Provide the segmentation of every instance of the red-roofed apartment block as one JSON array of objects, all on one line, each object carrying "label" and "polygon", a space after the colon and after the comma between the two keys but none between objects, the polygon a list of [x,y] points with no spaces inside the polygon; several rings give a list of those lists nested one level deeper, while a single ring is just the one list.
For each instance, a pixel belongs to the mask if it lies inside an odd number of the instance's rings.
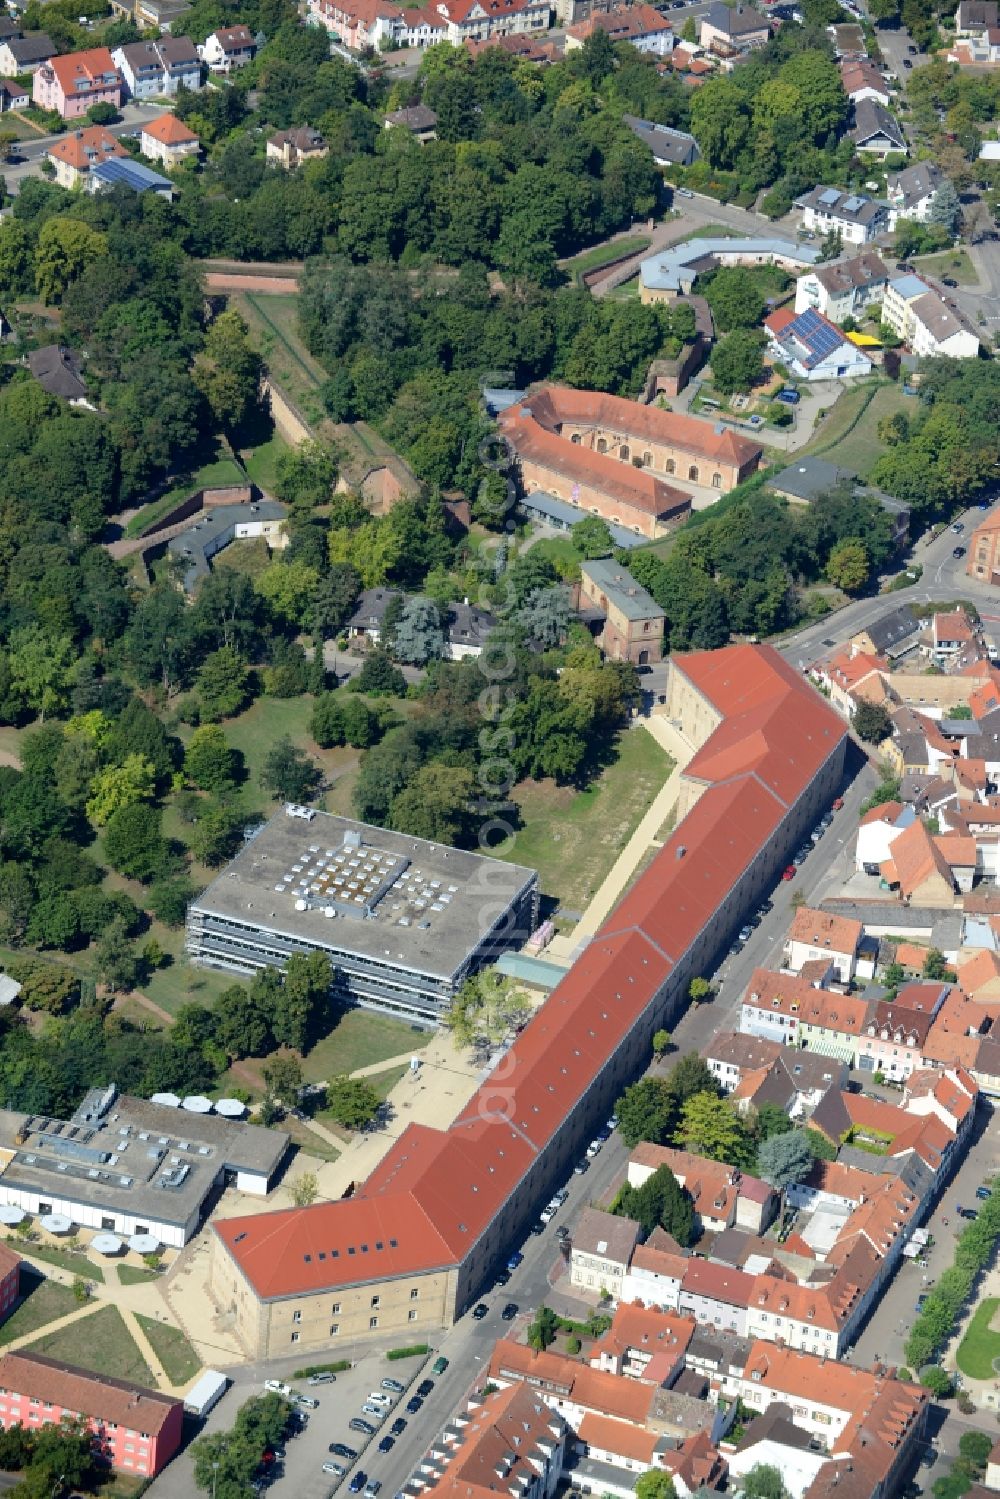
[{"label": "red-roofed apartment block", "polygon": [[274,1357],[364,1336],[424,1331],[450,1325],[469,1306],[524,1234],[542,1202],[552,1195],[648,1052],[656,1029],[676,1023],[692,978],[707,971],[734,928],[773,885],[783,864],[836,794],[843,775],[845,728],[838,714],[770,647],[743,645],[671,659],[666,710],[699,749],[688,771],[694,776],[686,817],[513,1044],[500,1075],[489,1076],[447,1132],[411,1124],[350,1200],[218,1221],[212,1227],[211,1291],[252,1357]]},{"label": "red-roofed apartment block", "polygon": [[107,47],[100,47],[51,58],[34,73],[32,94],[33,102],[41,108],[55,111],[65,120],[80,118],[95,104],[107,103],[118,109],[122,99],[123,80]]}]

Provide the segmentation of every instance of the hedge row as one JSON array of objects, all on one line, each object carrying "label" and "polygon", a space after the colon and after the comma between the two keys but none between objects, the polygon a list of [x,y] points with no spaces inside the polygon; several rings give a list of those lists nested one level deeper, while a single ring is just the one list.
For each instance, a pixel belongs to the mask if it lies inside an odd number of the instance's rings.
[{"label": "hedge row", "polygon": [[387,1350],[386,1358],[391,1361],[426,1355],[431,1351],[429,1345],[424,1344]]},{"label": "hedge row", "polygon": [[340,1360],[335,1362],[312,1365],[294,1371],[293,1378],[306,1378],[318,1374],[327,1372],[337,1374],[348,1370],[352,1367],[351,1360]]}]

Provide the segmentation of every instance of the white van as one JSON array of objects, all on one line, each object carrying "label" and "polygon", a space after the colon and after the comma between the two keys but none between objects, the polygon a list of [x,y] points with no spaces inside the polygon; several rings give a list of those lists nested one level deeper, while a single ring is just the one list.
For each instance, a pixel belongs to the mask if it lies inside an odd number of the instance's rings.
[{"label": "white van", "polygon": [[286,1399],[295,1399],[295,1393],[289,1385],[276,1380],[266,1380],[263,1387],[269,1392],[277,1394]]}]

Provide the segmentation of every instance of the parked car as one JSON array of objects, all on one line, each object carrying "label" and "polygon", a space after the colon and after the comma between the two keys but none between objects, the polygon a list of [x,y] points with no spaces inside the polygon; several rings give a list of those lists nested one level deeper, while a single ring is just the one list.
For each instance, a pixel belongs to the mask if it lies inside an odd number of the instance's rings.
[{"label": "parked car", "polygon": [[322,1464],[322,1470],[325,1474],[341,1478],[346,1475],[347,1469],[342,1465],[334,1461],[327,1461]]},{"label": "parked car", "polygon": [[775,399],[786,404],[793,405],[798,405],[801,398],[799,392],[793,387],[785,386],[777,394]]},{"label": "parked car", "polygon": [[519,1309],[516,1303],[511,1302],[505,1305],[501,1314],[503,1320],[507,1322],[513,1321],[516,1317]]},{"label": "parked car", "polygon": [[276,1380],[265,1380],[264,1385],[265,1390],[279,1395],[286,1399],[292,1399],[296,1398],[296,1393],[289,1385]]},{"label": "parked car", "polygon": [[496,1278],[494,1287],[499,1288],[507,1285],[511,1277],[511,1271],[505,1268]]},{"label": "parked car", "polygon": [[444,1373],[449,1366],[449,1361],[447,1357],[443,1356],[439,1356],[434,1362],[432,1366],[432,1372],[436,1375],[440,1375]]},{"label": "parked car", "polygon": [[523,1261],[523,1254],[519,1251],[515,1251],[509,1258],[507,1262],[507,1269],[512,1272],[518,1268]]},{"label": "parked car", "polygon": [[396,1438],[405,1431],[407,1424],[404,1418],[398,1418],[391,1423],[390,1432]]},{"label": "parked car", "polygon": [[575,1175],[582,1175],[589,1169],[590,1161],[585,1157],[575,1165],[573,1169]]},{"label": "parked car", "polygon": [[740,930],[737,937],[737,941],[742,944],[748,941],[753,931],[753,927],[747,923]]},{"label": "parked car", "polygon": [[382,1379],[381,1384],[382,1388],[397,1394],[402,1394],[405,1390],[405,1385],[400,1381],[391,1377]]},{"label": "parked car", "polygon": [[958,546],[953,549],[952,558],[959,559],[965,555],[965,548],[961,546]]},{"label": "parked car", "polygon": [[371,1403],[383,1409],[388,1409],[393,1403],[392,1397],[383,1392],[377,1391],[369,1392],[368,1401]]},{"label": "parked car", "polygon": [[416,1414],[422,1407],[424,1401],[418,1396],[414,1395],[407,1403],[406,1408],[407,1412],[412,1415]]},{"label": "parked car", "polygon": [[952,524],[951,530],[957,534],[962,534],[964,527],[963,523],[959,521]]},{"label": "parked car", "polygon": [[984,1185],[982,1185],[976,1188],[975,1195],[980,1200],[987,1200],[991,1197],[991,1192],[990,1188]]},{"label": "parked car", "polygon": [[307,1382],[308,1386],[315,1386],[336,1381],[336,1375],[329,1371],[322,1371],[308,1377]]},{"label": "parked car", "polygon": [[424,1379],[418,1385],[416,1389],[416,1394],[423,1398],[425,1398],[431,1394],[434,1388],[434,1382],[429,1379]]},{"label": "parked car", "polygon": [[591,1141],[587,1148],[586,1153],[588,1159],[594,1159],[600,1151],[602,1147],[600,1140],[596,1139]]},{"label": "parked car", "polygon": [[918,47],[912,43],[907,44],[907,50],[908,54],[912,56],[918,54]]},{"label": "parked car", "polygon": [[367,1481],[367,1475],[363,1470],[359,1470],[352,1477],[349,1487],[351,1493],[360,1493]]},{"label": "parked car", "polygon": [[959,284],[957,280],[951,277],[942,277],[942,284],[952,289],[957,288]]},{"label": "parked car", "polygon": [[690,190],[683,187],[676,187],[674,191],[676,195],[685,198],[694,198],[694,193]]},{"label": "parked car", "polygon": [[796,877],[797,871],[796,867],[793,865],[789,865],[784,870],[781,877],[783,881],[788,881],[792,880]]},{"label": "parked car", "polygon": [[909,58],[904,58],[902,61],[902,67],[907,70],[911,70],[913,65]]},{"label": "parked car", "polygon": [[563,1240],[569,1237],[569,1228],[565,1225],[560,1225],[556,1231],[556,1235],[559,1240]]},{"label": "parked car", "polygon": [[299,1405],[311,1410],[319,1408],[319,1402],[316,1398],[307,1395],[298,1394],[294,1397]]},{"label": "parked car", "polygon": [[545,1232],[546,1221],[538,1220],[530,1226],[529,1233],[533,1236],[538,1236]]},{"label": "parked car", "polygon": [[374,1436],[376,1432],[376,1428],[373,1424],[362,1417],[352,1417],[349,1422],[349,1429],[360,1432],[369,1436]]},{"label": "parked car", "polygon": [[382,1485],[381,1481],[376,1479],[369,1480],[364,1489],[365,1499],[375,1499],[381,1489]]},{"label": "parked car", "polygon": [[472,1314],[475,1320],[483,1320],[488,1316],[489,1308],[485,1302],[481,1302],[475,1306]]},{"label": "parked car", "polygon": [[378,1450],[384,1453],[389,1452],[395,1446],[395,1439],[390,1435],[385,1435],[380,1441],[378,1445]]},{"label": "parked car", "polygon": [[383,1419],[385,1414],[384,1410],[379,1406],[370,1401],[365,1401],[361,1408],[364,1415],[369,1416],[377,1420]]},{"label": "parked car", "polygon": [[337,1442],[331,1444],[328,1449],[330,1453],[343,1458],[348,1461],[352,1461],[356,1460],[359,1454],[347,1444]]}]

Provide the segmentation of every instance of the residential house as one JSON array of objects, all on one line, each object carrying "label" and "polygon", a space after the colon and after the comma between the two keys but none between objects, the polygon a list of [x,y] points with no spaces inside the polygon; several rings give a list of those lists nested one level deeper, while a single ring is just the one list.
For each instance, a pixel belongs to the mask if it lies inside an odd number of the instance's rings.
[{"label": "residential house", "polygon": [[466,657],[480,657],[497,624],[496,617],[464,601],[450,604],[445,621],[445,639],[444,658],[450,660],[460,660]]},{"label": "residential house", "polygon": [[774,1040],[786,1046],[805,1048],[853,1067],[868,1016],[868,1003],[859,997],[817,987],[804,978],[757,968],[741,1001],[740,1028],[742,1033]]},{"label": "residential house", "polygon": [[856,104],[854,112],[854,125],[847,134],[856,151],[883,159],[891,153],[908,155],[908,145],[902,128],[884,105],[870,98],[863,98]]},{"label": "residential house", "polygon": [[856,106],[860,101],[868,99],[888,107],[891,96],[889,84],[875,65],[866,59],[852,59],[841,60],[840,67],[841,80],[844,90],[852,104]]},{"label": "residential house", "polygon": [[962,66],[989,66],[1000,63],[1000,27],[992,27],[977,35],[963,40],[958,40],[947,50],[947,61]]},{"label": "residential house", "polygon": [[606,11],[594,11],[589,18],[566,28],[565,49],[567,53],[582,47],[588,38],[598,31],[604,32],[612,43],[627,42],[641,52],[663,57],[668,56],[673,49],[674,37],[672,25],[651,5],[642,0],[635,0],[628,5],[616,5]]},{"label": "residential house", "polygon": [[640,1187],[662,1166],[667,1166],[692,1199],[697,1222],[702,1230],[716,1233],[735,1226],[761,1234],[769,1225],[778,1210],[777,1196],[767,1184],[724,1163],[713,1162],[690,1152],[642,1142],[629,1156],[628,1181],[634,1187]]},{"label": "residential house", "polygon": [[688,1257],[673,1238],[664,1229],[657,1227],[643,1244],[637,1245],[632,1255],[627,1274],[623,1282],[621,1303],[642,1302],[645,1306],[676,1307],[682,1280],[688,1264]]},{"label": "residential house", "polygon": [[108,158],[94,165],[86,178],[86,190],[92,193],[124,186],[138,194],[151,192],[170,201],[173,197],[174,185],[170,180],[157,173],[141,162],[126,156],[121,158]]},{"label": "residential house", "polygon": [[875,876],[880,875],[882,865],[888,860],[892,843],[917,818],[913,807],[894,800],[869,809],[860,818],[856,837],[855,864],[857,872]]},{"label": "residential house", "polygon": [[754,1288],[755,1277],[743,1271],[698,1258],[692,1258],[688,1262],[678,1295],[677,1311],[694,1317],[697,1322],[720,1331],[734,1333],[741,1337],[746,1335],[748,1309]]},{"label": "residential house", "polygon": [[809,308],[797,315],[787,308],[779,308],[764,318],[764,327],[768,335],[770,356],[785,365],[796,378],[806,381],[855,378],[869,375],[873,368],[871,359],[831,322],[815,309]]},{"label": "residential house", "polygon": [[694,136],[682,131],[626,114],[622,118],[641,142],[650,148],[657,166],[688,166],[700,158],[700,151]]},{"label": "residential house", "polygon": [[384,121],[384,129],[396,127],[408,130],[421,145],[437,138],[437,125],[438,121],[436,113],[426,105],[419,104],[397,110],[386,115]]},{"label": "residential house", "polygon": [[286,170],[294,170],[304,161],[325,158],[329,152],[329,145],[318,131],[308,126],[301,126],[273,133],[266,141],[266,160],[276,161]]},{"label": "residential house", "polygon": [[946,907],[955,905],[955,880],[947,858],[936,837],[929,833],[918,817],[892,842],[888,857],[881,867],[881,876],[890,887],[897,889],[901,900],[909,904]]},{"label": "residential house", "polygon": [[848,640],[852,649],[886,657],[894,661],[918,646],[919,624],[917,616],[904,604],[869,624]]},{"label": "residential house", "polygon": [[23,29],[20,22],[14,20],[6,14],[0,17],[0,43],[23,36]]},{"label": "residential house", "polygon": [[623,1283],[632,1253],[638,1241],[641,1230],[638,1222],[586,1206],[577,1218],[573,1233],[570,1262],[572,1286],[592,1292],[607,1292],[616,1300],[621,1296]]},{"label": "residential house", "polygon": [[861,922],[802,905],[795,911],[785,949],[786,963],[792,972],[798,973],[806,963],[821,958],[828,960],[834,967],[838,981],[847,985],[854,979],[858,950],[863,930]]},{"label": "residential house", "polygon": [[908,1113],[923,1116],[932,1114],[944,1123],[960,1143],[973,1127],[979,1091],[978,1085],[968,1072],[960,1068],[916,1070],[907,1078],[902,1103]]},{"label": "residential house", "polygon": [[[403,10],[391,0],[308,0],[308,16],[311,23],[321,25],[334,37],[353,50],[362,51],[367,49],[382,50],[386,44],[402,44],[404,40]],[[438,40],[447,40],[447,26],[443,17],[438,17]]]},{"label": "residential house", "polygon": [[165,36],[191,9],[190,0],[111,0],[111,11],[117,18],[132,20],[140,30],[155,29]]},{"label": "residential house", "polygon": [[17,1425],[33,1429],[46,1425],[59,1426],[63,1419],[81,1419],[93,1435],[93,1447],[99,1460],[134,1478],[151,1478],[162,1470],[181,1446],[183,1426],[183,1408],[181,1400],[133,1383],[88,1371],[30,1351],[6,1352],[0,1359],[0,1423],[6,1430]]},{"label": "residential house", "polygon": [[731,7],[722,0],[713,0],[701,19],[698,39],[701,46],[728,61],[765,46],[770,38],[770,24],[767,17],[749,5],[739,3]]},{"label": "residential house", "polygon": [[780,1042],[752,1035],[725,1031],[716,1034],[703,1049],[703,1058],[724,1092],[731,1093],[738,1088],[744,1076],[768,1067],[780,1057],[784,1049]]},{"label": "residential house", "polygon": [[848,646],[813,664],[810,671],[813,678],[829,696],[831,702],[846,718],[851,719],[861,701],[886,703],[887,697],[883,674],[889,671],[888,659],[853,651]]},{"label": "residential house", "polygon": [[101,161],[113,158],[125,158],[128,154],[115,136],[102,126],[92,126],[75,131],[60,138],[46,151],[46,157],[56,170],[54,179],[59,186],[71,189],[83,184],[90,171]]},{"label": "residential house", "polygon": [[33,376],[48,393],[66,400],[72,405],[89,405],[87,388],[82,375],[83,366],[77,354],[65,346],[53,344],[44,346],[31,351],[27,356],[27,364]]},{"label": "residential house", "polygon": [[143,155],[152,160],[158,160],[164,167],[171,168],[187,157],[199,155],[201,147],[197,135],[172,112],[168,111],[140,128],[140,148]]},{"label": "residential house", "polygon": [[960,0],[955,16],[956,37],[974,36],[1000,25],[1000,6],[996,0]]},{"label": "residential house", "polygon": [[246,25],[237,25],[232,27],[216,28],[197,49],[201,60],[214,74],[226,74],[249,63],[255,55],[257,47],[255,39]]},{"label": "residential house", "polygon": [[58,48],[45,32],[29,32],[23,35],[13,36],[0,42],[0,74],[14,79],[19,75],[33,73],[56,54]]},{"label": "residential house", "polygon": [[14,79],[0,77],[0,114],[10,110],[20,110],[26,108],[30,101],[30,92]]},{"label": "residential house", "polygon": [[869,243],[887,228],[888,211],[885,205],[863,195],[818,185],[797,200],[797,205],[803,212],[803,228],[824,234],[838,233],[846,245]]},{"label": "residential house", "polygon": [[551,15],[550,0],[438,0],[436,8],[447,24],[447,40],[454,45],[461,45],[469,41],[484,41],[503,34],[547,31]]},{"label": "residential house", "polygon": [[882,314],[883,320],[901,338],[908,343],[915,357],[931,357],[940,354],[958,358],[978,358],[980,338],[976,328],[954,303],[947,301],[919,276],[910,273],[890,281],[886,290]]},{"label": "residential house", "polygon": [[[592,1367],[623,1376],[654,1383],[662,1387],[672,1385],[684,1368],[685,1354],[698,1325],[693,1318],[657,1309],[648,1304],[635,1305],[623,1300],[616,1306],[610,1328],[592,1346],[589,1360]],[[669,1240],[663,1229],[653,1231]]]},{"label": "residential house", "polygon": [[154,41],[128,43],[115,49],[112,56],[124,82],[126,96],[140,100],[158,97],[174,97],[182,86],[191,91],[199,91],[202,85],[201,64],[195,44],[187,37],[161,37]]},{"label": "residential house", "polygon": [[603,624],[598,640],[606,657],[639,665],[654,663],[662,659],[665,612],[626,569],[608,560],[587,560],[581,563],[580,599],[603,614]]},{"label": "residential house", "polygon": [[875,251],[864,251],[853,258],[818,267],[802,276],[796,282],[794,310],[798,314],[811,307],[834,323],[842,323],[847,317],[862,320],[870,307],[882,303],[889,278],[889,272],[883,260]]},{"label": "residential house", "polygon": [[929,222],[931,206],[943,179],[940,169],[931,161],[919,161],[898,172],[889,173],[887,177],[887,198],[889,205],[889,229],[894,231],[898,222],[908,220],[924,223]]},{"label": "residential house", "polygon": [[968,575],[993,585],[1000,584],[1000,504],[991,510],[973,527],[969,537],[966,570]]},{"label": "residential house", "polygon": [[949,659],[965,649],[976,637],[977,632],[972,621],[964,609],[959,608],[946,613],[938,611],[933,615],[931,625],[931,651],[937,664],[945,665]]},{"label": "residential house", "polygon": [[109,104],[117,109],[122,102],[123,80],[107,47],[99,47],[51,58],[40,66],[34,74],[32,94],[33,102],[41,108],[56,112],[65,120],[78,119],[96,104]]},{"label": "residential house", "polygon": [[551,1499],[562,1483],[570,1429],[564,1417],[546,1403],[543,1395],[518,1381],[500,1389],[491,1386],[489,1393],[474,1392],[425,1451],[410,1481],[414,1495],[428,1489],[445,1499],[484,1499],[486,1492],[509,1499]]}]

